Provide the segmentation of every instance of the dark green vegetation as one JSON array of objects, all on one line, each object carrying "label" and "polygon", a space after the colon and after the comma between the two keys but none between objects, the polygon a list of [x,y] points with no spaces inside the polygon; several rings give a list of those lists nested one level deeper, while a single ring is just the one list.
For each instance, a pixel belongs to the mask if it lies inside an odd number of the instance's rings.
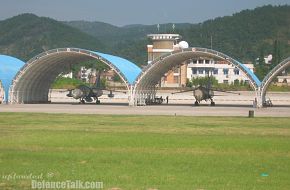
[{"label": "dark green vegetation", "polygon": [[[0,160],[1,176],[15,173],[19,175],[32,174],[36,175],[43,174],[43,180],[58,181],[72,180],[95,181],[104,181],[104,189],[119,188],[126,190],[150,189],[169,190],[183,189],[181,190],[204,189],[216,190],[225,189],[242,189],[285,190],[290,189],[290,140],[290,118],[256,118],[252,119],[232,117],[177,117],[155,116],[112,116],[16,113],[0,113]],[[0,177],[0,189],[30,189],[30,179],[6,180]]]},{"label": "dark green vegetation", "polygon": [[[53,89],[74,89],[78,87],[80,85],[84,85],[93,87],[96,84],[88,84],[78,79],[73,78],[57,77],[51,87]],[[107,86],[107,82],[105,78],[101,78],[100,88],[106,88]]]},{"label": "dark green vegetation", "polygon": [[[30,14],[26,14],[11,18],[0,22],[0,53],[13,55],[22,59],[26,60],[46,50],[58,47],[68,47],[70,46],[107,52],[127,58],[140,65],[147,63],[146,46],[149,43],[146,37],[147,33],[180,33],[187,42],[192,46],[206,47],[215,49],[229,55],[238,60],[244,62],[250,61],[255,63],[256,58],[262,57],[271,53],[274,55],[274,65],[283,59],[290,56],[290,6],[266,6],[251,10],[246,10],[231,16],[222,17],[196,24],[176,24],[175,30],[172,29],[172,24],[166,24],[160,25],[160,31],[158,31],[156,25],[144,26],[146,25],[132,25],[121,27],[117,27],[106,23],[78,21],[68,22],[61,23],[48,18],[41,18]],[[257,68],[257,73],[261,80],[265,74],[269,69],[262,63]]]},{"label": "dark green vegetation", "polygon": [[97,49],[101,51],[105,51],[105,48],[101,42],[97,39],[79,30],[62,23],[49,18],[39,17],[32,14],[24,14],[0,22],[0,50],[1,54],[5,54],[14,56],[26,61],[31,58],[45,51],[56,48],[67,47],[75,47],[93,50]]},{"label": "dark green vegetation", "polygon": [[270,53],[274,54],[275,43],[276,39],[279,42],[280,56],[287,57],[289,56],[290,44],[290,6],[283,6],[277,7],[269,6],[265,6],[251,10],[245,10],[232,16],[218,18],[201,23],[197,25],[193,25],[190,30],[181,31],[186,38],[184,38],[192,44],[190,45],[211,48],[211,35],[213,41],[212,45],[213,49],[223,52],[235,58],[244,62],[249,61],[253,61],[262,54],[265,55]]},{"label": "dark green vegetation", "polygon": [[70,78],[59,77],[53,82],[55,83],[53,83],[51,88],[54,89],[73,89],[80,85],[81,85],[85,84],[80,80],[73,78],[72,79]]},{"label": "dark green vegetation", "polygon": [[[257,70],[258,77],[262,80],[268,70],[285,58],[290,56],[290,6],[281,6],[277,7],[269,6],[265,6],[251,10],[246,10],[231,16],[222,17],[196,24],[177,24],[174,32],[171,24],[160,25],[160,33],[178,33],[182,35],[184,40],[188,41],[191,47],[201,47],[212,48],[222,52],[242,62],[256,62],[256,58],[263,57],[269,54],[273,54],[274,58],[274,65],[270,68],[261,63]],[[150,26],[136,25],[121,27],[116,27],[102,23],[94,22],[85,22],[79,21],[77,22],[69,22],[68,24],[98,38],[104,43],[110,45],[111,50],[139,63],[145,63],[147,58],[145,53],[147,42],[146,35],[149,33],[158,33],[156,25]],[[102,32],[104,27],[106,32],[110,30],[109,35]]]},{"label": "dark green vegetation", "polygon": [[[220,83],[219,84],[215,77],[211,76],[209,77],[200,77],[192,78],[192,80],[187,80],[186,86],[189,87],[196,87],[200,85],[202,86],[206,86],[211,85],[212,88],[216,90],[235,91],[246,91],[253,90],[251,86],[246,82],[237,80],[230,84]],[[281,92],[289,92],[290,90],[290,86],[283,85],[279,86],[275,85],[276,84],[271,84],[269,87],[268,91]]]},{"label": "dark green vegetation", "polygon": [[[146,64],[147,59],[146,52],[146,46],[148,43],[146,36],[149,33],[158,33],[156,25],[132,25],[121,27],[114,26],[109,24],[98,22],[75,21],[62,23],[48,18],[39,17],[29,14],[25,14],[0,22],[0,49],[1,53],[13,55],[25,60],[39,53],[52,48],[72,46],[89,49],[96,49],[103,52],[108,52],[125,57],[139,64]],[[223,52],[243,62],[251,61],[254,62],[256,58],[271,53],[275,55],[274,62],[276,63],[282,59],[289,56],[290,46],[290,6],[265,6],[251,10],[246,10],[231,16],[222,17],[196,24],[176,24],[175,30],[172,29],[172,24],[164,24],[160,25],[160,32],[179,33],[183,36],[183,39],[189,42],[191,46],[211,47],[211,36],[213,49]]]},{"label": "dark green vegetation", "polygon": [[204,87],[210,86],[210,88],[212,88],[216,90],[221,90],[240,91],[245,91],[252,90],[251,86],[247,83],[246,82],[237,80],[232,83],[233,84],[218,83],[217,79],[213,76],[209,76],[211,77],[200,77],[192,78],[192,80],[187,80],[187,82],[186,86],[189,87],[205,86]]},{"label": "dark green vegetation", "polygon": [[[147,64],[147,46],[150,42],[147,38],[147,34],[158,33],[157,26],[155,25],[130,25],[122,27],[118,27],[108,24],[100,22],[73,21],[69,22],[65,22],[65,23],[99,39],[105,44],[107,45],[111,53],[118,55],[133,61],[138,64],[141,65]],[[172,28],[172,24],[161,24],[159,33],[174,33],[178,30],[184,30],[190,28],[191,24],[175,24],[177,30],[173,31]]]}]

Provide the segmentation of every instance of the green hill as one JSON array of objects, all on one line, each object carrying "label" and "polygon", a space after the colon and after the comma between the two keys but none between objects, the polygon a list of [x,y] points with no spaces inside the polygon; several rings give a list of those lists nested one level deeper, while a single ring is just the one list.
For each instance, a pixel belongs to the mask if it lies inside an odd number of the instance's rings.
[{"label": "green hill", "polygon": [[87,34],[75,28],[69,26],[62,23],[49,18],[39,17],[32,14],[23,14],[0,22],[0,50],[1,54],[5,54],[15,56],[23,60],[27,60],[40,53],[47,50],[55,48],[66,47],[75,47],[88,49],[93,50],[106,51],[106,49],[102,43],[98,39]]},{"label": "green hill", "polygon": [[244,61],[253,61],[262,54],[264,55],[274,53],[274,42],[278,40],[281,57],[286,57],[290,56],[290,6],[279,6],[275,7],[271,6],[265,6],[251,10],[245,10],[232,16],[229,16],[206,21],[197,25],[193,25],[189,30],[180,31],[192,46],[211,47],[211,36],[212,38],[212,48],[221,51],[237,59]]},{"label": "green hill", "polygon": [[30,14],[23,14],[0,22],[0,53],[5,54],[12,55],[20,58],[26,60],[46,50],[59,47],[67,47],[71,46],[88,49],[95,49],[124,57],[138,64],[146,64],[147,60],[146,50],[146,46],[149,42],[146,35],[150,33],[178,33],[182,35],[184,40],[188,41],[191,46],[205,47],[210,48],[212,44],[213,49],[223,52],[243,62],[255,62],[256,58],[269,54],[275,54],[274,59],[275,63],[286,57],[290,56],[290,6],[265,6],[251,10],[245,10],[231,16],[221,17],[210,20],[197,24],[175,24],[175,30],[172,29],[172,23],[161,24],[158,32],[156,25],[131,25],[119,27],[100,22],[73,21],[69,22],[60,22],[47,18],[40,17]]},{"label": "green hill", "polygon": [[[149,42],[147,38],[147,34],[154,33],[158,33],[157,25],[140,25],[138,24],[134,25],[130,25],[119,27],[104,23],[100,22],[74,21],[69,22],[63,22],[86,33],[99,39],[103,43],[107,46],[111,53],[131,60],[137,64],[147,64],[147,58],[146,51],[147,51],[146,47]],[[172,28],[172,23],[167,24],[160,24],[160,28],[159,32],[165,33],[166,32],[174,32]],[[188,29],[191,27],[191,24],[183,23],[185,24],[175,24],[175,30]]]},{"label": "green hill", "polygon": [[[191,46],[204,47],[210,48],[212,44],[213,49],[223,52],[243,62],[255,62],[255,59],[262,55],[273,54],[278,48],[279,56],[276,61],[286,57],[290,56],[290,6],[265,6],[250,10],[245,10],[230,16],[221,17],[198,24],[176,24],[175,31],[172,30],[172,24],[166,24],[160,25],[160,31],[157,31],[156,25],[131,25],[123,27],[117,27],[97,22],[85,22],[79,21],[66,23],[100,39],[104,43],[109,46],[110,51],[119,55],[126,57],[139,63],[146,63],[146,45],[148,42],[145,36],[149,33],[153,33],[176,32],[182,35],[184,40],[188,41]],[[275,41],[278,45],[275,51]]]}]

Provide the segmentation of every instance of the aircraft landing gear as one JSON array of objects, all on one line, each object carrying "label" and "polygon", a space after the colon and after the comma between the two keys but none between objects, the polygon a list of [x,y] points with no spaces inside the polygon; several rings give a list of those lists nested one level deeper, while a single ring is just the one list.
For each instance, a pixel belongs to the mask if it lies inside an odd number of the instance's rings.
[{"label": "aircraft landing gear", "polygon": [[85,100],[80,100],[81,105],[82,104],[85,104]]},{"label": "aircraft landing gear", "polygon": [[210,105],[212,106],[215,106],[215,102],[213,101],[212,100]]},{"label": "aircraft landing gear", "polygon": [[194,105],[196,106],[199,106],[198,100],[197,102],[196,100]]},{"label": "aircraft landing gear", "polygon": [[96,99],[96,104],[100,104],[100,100]]}]

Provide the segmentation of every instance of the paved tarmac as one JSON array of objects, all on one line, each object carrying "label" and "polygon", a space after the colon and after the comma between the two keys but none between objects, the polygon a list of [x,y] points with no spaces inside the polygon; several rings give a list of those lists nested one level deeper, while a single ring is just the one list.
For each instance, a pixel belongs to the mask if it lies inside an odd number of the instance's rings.
[{"label": "paved tarmac", "polygon": [[254,110],[256,117],[290,117],[290,93],[269,93],[268,95],[271,99],[275,107],[257,109],[252,107],[254,96],[253,92],[241,92],[241,95],[230,95],[224,96],[221,94],[215,97],[216,107],[210,107],[208,102],[204,102],[199,106],[193,106],[194,98],[190,93],[186,94],[170,95],[172,94],[164,92],[157,95],[164,97],[169,96],[169,104],[155,105],[149,106],[129,107],[127,102],[128,98],[126,95],[120,94],[121,95],[116,94],[115,98],[109,98],[103,95],[101,99],[102,104],[98,105],[94,104],[79,104],[77,100],[65,97],[65,93],[54,92],[51,96],[52,104],[16,104],[10,105],[4,104],[0,105],[0,112],[29,112],[52,113],[62,113],[85,114],[106,114],[129,115],[168,115],[177,116],[181,115],[186,116],[236,116],[247,117],[250,110]]},{"label": "paved tarmac", "polygon": [[134,107],[130,107],[126,104],[121,103],[119,104],[110,104],[106,103],[101,105],[89,104],[84,105],[80,104],[26,104],[4,105],[0,105],[0,112],[28,112],[51,113],[62,113],[85,114],[105,114],[128,115],[164,115],[181,116],[179,115],[188,116],[238,116],[247,117],[250,110],[254,110],[255,116],[262,117],[290,117],[290,106],[265,108],[259,109],[255,109],[250,106],[238,105],[219,105],[214,107],[206,106],[201,106],[197,107],[190,105],[177,104],[175,105],[160,105],[150,106]]}]

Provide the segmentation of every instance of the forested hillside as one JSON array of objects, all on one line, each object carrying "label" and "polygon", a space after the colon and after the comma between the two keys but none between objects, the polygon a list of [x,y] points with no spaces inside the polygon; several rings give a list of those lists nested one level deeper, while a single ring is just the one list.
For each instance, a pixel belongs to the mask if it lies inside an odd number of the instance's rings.
[{"label": "forested hillside", "polygon": [[261,55],[259,54],[266,54],[273,53],[275,41],[278,41],[281,53],[281,57],[290,56],[290,6],[282,6],[278,7],[266,6],[252,10],[246,10],[231,16],[213,19],[197,25],[193,25],[189,30],[184,30],[180,31],[188,42],[193,46],[211,47],[211,36],[212,38],[212,48],[221,51],[232,56],[237,59],[245,61],[252,61]]},{"label": "forested hillside", "polygon": [[[12,55],[20,58],[26,60],[46,50],[59,47],[77,47],[106,52],[124,57],[138,64],[146,64],[147,59],[146,50],[146,46],[149,42],[146,35],[150,33],[178,33],[182,35],[184,40],[189,42],[190,46],[195,46],[211,48],[220,51],[233,57],[243,62],[256,62],[256,58],[270,54],[274,55],[273,66],[284,58],[290,56],[290,6],[265,6],[251,10],[245,10],[230,16],[222,17],[196,24],[175,24],[175,29],[172,28],[173,24],[160,24],[159,31],[156,25],[132,25],[121,27],[99,22],[74,21],[68,22],[60,22],[47,18],[40,17],[30,14],[23,14],[0,22],[0,53],[5,54]],[[257,68],[260,76],[268,70],[258,69],[265,66],[262,61]]]},{"label": "forested hillside", "polygon": [[167,32],[172,33],[174,32],[182,35],[184,40],[188,41],[191,46],[212,48],[227,54],[243,62],[251,62],[255,63],[256,58],[270,54],[274,54],[274,65],[284,58],[290,56],[290,6],[265,6],[250,10],[245,10],[231,16],[221,17],[210,20],[197,24],[175,24],[175,30],[172,29],[172,24],[162,24],[158,32],[156,25],[134,25],[122,27],[118,27],[98,22],[88,22],[78,21],[66,23],[71,26],[75,27],[93,36],[97,37],[104,43],[109,46],[110,51],[116,54],[126,57],[139,63],[146,63],[146,45],[148,42],[146,36],[149,33],[163,33]]},{"label": "forested hillside", "polygon": [[23,14],[0,22],[0,53],[14,56],[19,58],[25,61],[42,52],[48,50],[55,48],[66,47],[75,47],[84,48],[92,50],[96,49],[106,51],[106,49],[101,42],[97,39],[75,28],[69,26],[62,23],[49,18],[39,17],[32,14]]}]

